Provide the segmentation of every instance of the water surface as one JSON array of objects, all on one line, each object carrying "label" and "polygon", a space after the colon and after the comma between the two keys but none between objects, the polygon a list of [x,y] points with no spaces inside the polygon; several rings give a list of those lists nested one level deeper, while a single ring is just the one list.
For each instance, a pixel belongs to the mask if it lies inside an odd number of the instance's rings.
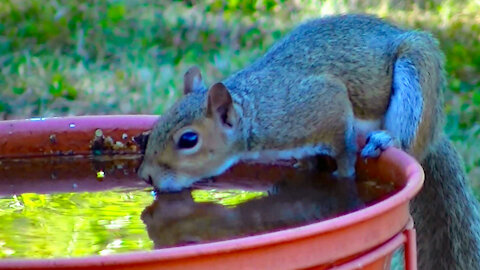
[{"label": "water surface", "polygon": [[334,217],[362,208],[393,191],[393,185],[363,179],[358,181],[334,179],[327,171],[299,171],[287,166],[268,167],[256,165],[237,169],[223,177],[201,183],[191,190],[169,194],[159,194],[137,177],[135,172],[140,162],[139,156],[125,156],[113,158],[100,158],[92,159],[79,157],[39,158],[20,160],[0,160],[0,258],[35,258],[74,257],[90,255],[105,255],[125,252],[177,246],[234,238],[303,225]]}]

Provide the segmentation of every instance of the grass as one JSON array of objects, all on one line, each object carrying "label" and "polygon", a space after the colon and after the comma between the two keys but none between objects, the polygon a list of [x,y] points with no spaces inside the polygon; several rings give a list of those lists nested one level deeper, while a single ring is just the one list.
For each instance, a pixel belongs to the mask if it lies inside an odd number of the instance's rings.
[{"label": "grass", "polygon": [[82,115],[88,114],[161,113],[178,98],[185,70],[193,64],[200,67],[208,83],[212,83],[243,67],[258,57],[275,41],[301,21],[321,15],[356,12],[376,14],[405,27],[418,28],[430,31],[439,39],[447,59],[448,87],[445,106],[447,114],[446,132],[464,157],[467,170],[474,187],[480,192],[480,121],[480,2],[476,0],[456,1],[421,0],[417,1],[358,1],[268,0],[248,1],[192,0],[187,1],[117,0],[100,1],[86,0],[5,0],[0,2],[0,120],[41,116]]}]

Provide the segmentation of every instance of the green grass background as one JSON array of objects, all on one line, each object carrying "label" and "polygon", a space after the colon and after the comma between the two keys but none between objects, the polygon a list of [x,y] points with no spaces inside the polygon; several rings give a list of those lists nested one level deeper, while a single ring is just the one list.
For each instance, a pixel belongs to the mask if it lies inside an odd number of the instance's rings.
[{"label": "green grass background", "polygon": [[475,189],[480,191],[480,123],[480,0],[437,1],[355,0],[334,1],[288,0],[244,0],[222,1],[214,0],[166,1],[139,0],[1,0],[0,5],[0,119],[14,119],[41,116],[141,113],[160,114],[179,97],[183,74],[190,65],[199,65],[208,84],[214,82],[243,67],[261,55],[275,41],[303,20],[323,15],[342,13],[372,13],[403,26],[431,31],[440,41],[447,58],[448,86],[445,106],[447,114],[446,131],[464,158],[467,170]]}]

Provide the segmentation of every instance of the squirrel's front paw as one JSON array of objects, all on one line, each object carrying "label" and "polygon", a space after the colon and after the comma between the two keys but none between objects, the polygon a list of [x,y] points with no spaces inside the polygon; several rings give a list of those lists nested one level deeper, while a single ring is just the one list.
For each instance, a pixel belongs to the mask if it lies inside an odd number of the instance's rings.
[{"label": "squirrel's front paw", "polygon": [[367,137],[366,143],[364,147],[361,152],[361,157],[365,159],[366,158],[376,158],[385,150],[390,147],[395,145],[395,141],[393,137],[386,131],[374,131],[369,133]]}]

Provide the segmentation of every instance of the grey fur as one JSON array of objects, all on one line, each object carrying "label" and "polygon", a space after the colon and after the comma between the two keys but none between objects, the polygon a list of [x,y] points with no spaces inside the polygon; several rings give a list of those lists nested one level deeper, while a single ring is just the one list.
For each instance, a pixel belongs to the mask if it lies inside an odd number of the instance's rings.
[{"label": "grey fur", "polygon": [[[259,104],[266,103],[270,100],[280,100],[287,97],[291,100],[304,99],[302,92],[294,91],[299,78],[328,74],[338,79],[346,86],[355,116],[364,119],[377,119],[382,118],[389,103],[392,80],[393,63],[395,59],[398,46],[393,40],[402,35],[405,31],[384,22],[374,17],[362,15],[349,15],[323,18],[310,21],[301,25],[276,44],[264,55],[247,68],[243,69],[226,79],[224,83],[233,93],[242,92],[241,96],[245,95]],[[292,91],[274,91],[279,88],[288,88]],[[276,108],[272,108],[275,114]]]},{"label": "grey fur", "polygon": [[445,270],[456,269],[469,270],[480,269],[480,222],[478,202],[472,195],[467,182],[461,159],[446,137],[442,136],[443,118],[443,93],[445,85],[444,59],[436,41],[428,34],[420,32],[410,32],[402,35],[394,42],[398,50],[397,59],[394,66],[393,85],[393,93],[384,120],[384,128],[400,141],[402,149],[414,155],[421,163],[425,172],[425,181],[424,188],[411,204],[417,232],[418,256],[418,269],[432,269]]},{"label": "grey fur", "polygon": [[421,118],[423,107],[422,93],[417,71],[415,65],[407,58],[400,58],[395,61],[393,79],[393,89],[388,109],[385,115],[385,128],[391,132],[394,137],[399,138],[401,145],[403,149],[408,149],[415,137]]},{"label": "grey fur", "polygon": [[[247,89],[247,85],[266,90],[272,79],[282,84],[288,84],[290,77],[300,76],[304,73],[328,72],[340,77],[348,88],[349,97],[356,117],[367,119],[376,119],[383,116],[386,133],[373,133],[380,136],[381,140],[374,140],[381,149],[393,142],[384,139],[390,134],[400,141],[402,148],[416,157],[423,165],[426,175],[425,188],[414,201],[412,206],[418,235],[418,263],[421,270],[480,269],[480,219],[478,215],[478,203],[472,195],[466,182],[461,160],[446,138],[441,138],[443,123],[443,90],[445,86],[444,56],[439,50],[437,41],[428,33],[416,31],[404,31],[366,16],[353,15],[316,20],[299,27],[250,67],[234,75],[224,82],[233,89],[240,88]],[[338,29],[333,36],[325,30],[313,31],[332,22],[331,29]],[[266,66],[275,67],[275,71],[269,72]],[[359,46],[358,40],[368,41]],[[282,74],[282,79],[278,80],[278,74]],[[295,53],[302,52],[300,57]],[[323,116],[323,120],[331,118]]]},{"label": "grey fur", "polygon": [[460,157],[447,138],[443,136],[432,146],[432,150],[421,163],[426,175],[424,186],[417,197],[413,201],[413,216],[417,233],[418,253],[419,257],[418,269],[451,270],[455,269],[464,270],[475,270],[480,269],[480,226],[479,207],[468,185],[463,165]]},{"label": "grey fur", "polygon": [[[383,119],[384,133],[372,133],[366,156],[376,156],[377,150],[389,145],[388,133],[401,142],[401,147],[415,157],[424,166],[426,177],[425,188],[413,202],[413,213],[418,234],[419,258],[419,269],[480,269],[480,223],[477,202],[470,193],[460,159],[446,138],[441,136],[443,125],[443,91],[445,87],[444,59],[437,42],[431,35],[420,31],[406,31],[369,15],[344,15],[311,20],[295,29],[250,66],[223,80],[238,108],[239,122],[239,135],[232,150],[234,156],[243,152],[282,151],[300,147],[307,154],[314,155],[326,151],[337,156],[337,161],[350,167],[351,158],[342,159],[342,154],[353,149],[351,123],[354,117],[363,121]],[[187,95],[172,108],[157,124],[149,140],[143,167],[145,176],[156,171],[155,152],[161,152],[173,129],[182,127],[204,117],[206,92],[201,90]]]},{"label": "grey fur", "polygon": [[473,196],[467,182],[461,159],[446,137],[442,136],[443,116],[443,92],[445,87],[444,60],[437,43],[429,34],[416,32],[419,34],[406,33],[396,41],[399,52],[394,70],[393,94],[384,121],[384,127],[400,141],[402,149],[412,154],[420,161],[425,172],[425,186],[411,204],[417,232],[418,256],[418,269],[436,269],[440,270],[461,269],[469,270],[480,269],[480,222],[478,202]]},{"label": "grey fur", "polygon": [[[259,152],[260,154],[278,152],[282,157],[282,152],[300,152],[290,156],[298,158],[320,154],[329,154],[337,158],[338,165],[338,176],[343,177],[350,177],[354,175],[356,156],[356,137],[353,125],[353,113],[345,85],[339,80],[329,75],[311,76],[294,78],[286,76],[286,80],[281,80],[265,77],[265,81],[270,84],[270,89],[278,91],[258,91],[264,89],[257,86],[240,89],[233,87],[232,81],[227,80],[226,83],[231,86],[230,91],[236,103],[241,104],[243,115],[241,119],[247,119],[255,121],[243,121],[240,126],[246,134],[242,155]],[[235,80],[243,81],[243,78],[235,77]],[[288,130],[293,132],[279,132],[279,130]],[[247,91],[250,95],[244,95],[242,91]],[[292,116],[295,116],[295,121],[291,121]],[[309,149],[301,150],[307,145]],[[333,121],[324,121],[329,118]]]}]

